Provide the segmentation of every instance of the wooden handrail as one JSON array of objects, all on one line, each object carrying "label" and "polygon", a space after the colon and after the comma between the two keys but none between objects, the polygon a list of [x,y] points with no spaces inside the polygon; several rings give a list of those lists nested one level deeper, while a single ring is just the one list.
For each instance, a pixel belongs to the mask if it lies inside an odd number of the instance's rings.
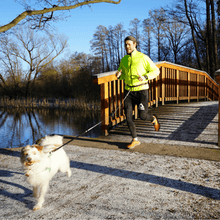
[{"label": "wooden handrail", "polygon": [[[155,63],[160,70],[159,76],[155,79],[149,81],[149,106],[155,105],[157,108],[160,101],[164,105],[166,101],[177,101],[177,103],[181,100],[188,100],[189,103],[191,99],[196,99],[198,102],[200,99],[211,100],[218,100],[219,95],[218,92],[218,85],[206,72],[191,68],[175,64],[168,62],[164,61]],[[124,121],[125,120],[124,105],[123,101],[124,95],[124,82],[121,80],[117,80],[115,75],[116,71],[109,72],[98,74],[93,76],[93,83],[101,86],[101,110],[102,130],[104,135],[108,135],[108,132],[110,128]],[[134,111],[135,118],[137,118],[137,105]],[[114,116],[110,114],[119,108]]]}]

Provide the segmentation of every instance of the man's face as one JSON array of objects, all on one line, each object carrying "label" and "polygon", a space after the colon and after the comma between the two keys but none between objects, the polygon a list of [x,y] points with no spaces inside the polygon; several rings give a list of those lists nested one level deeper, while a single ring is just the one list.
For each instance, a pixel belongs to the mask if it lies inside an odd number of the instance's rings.
[{"label": "man's face", "polygon": [[136,48],[136,43],[130,40],[127,40],[125,43],[125,48],[128,54],[132,53]]}]

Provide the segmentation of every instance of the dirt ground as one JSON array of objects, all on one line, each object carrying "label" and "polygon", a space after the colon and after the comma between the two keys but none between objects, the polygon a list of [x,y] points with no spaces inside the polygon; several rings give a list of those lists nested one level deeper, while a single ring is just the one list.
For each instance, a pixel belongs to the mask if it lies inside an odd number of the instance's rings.
[{"label": "dirt ground", "polygon": [[163,144],[147,143],[143,143],[139,146],[134,149],[130,150],[131,149],[127,149],[127,146],[128,142],[122,141],[116,141],[112,140],[107,137],[102,136],[98,138],[94,138],[80,137],[76,140],[75,137],[65,136],[64,143],[67,143],[71,145],[75,145],[79,146],[97,148],[101,149],[120,150],[128,151],[133,152],[137,152],[149,154],[160,155],[166,155],[178,157],[192,158],[208,160],[215,161],[220,161],[220,148],[218,149],[195,147],[183,146],[167,145]]}]

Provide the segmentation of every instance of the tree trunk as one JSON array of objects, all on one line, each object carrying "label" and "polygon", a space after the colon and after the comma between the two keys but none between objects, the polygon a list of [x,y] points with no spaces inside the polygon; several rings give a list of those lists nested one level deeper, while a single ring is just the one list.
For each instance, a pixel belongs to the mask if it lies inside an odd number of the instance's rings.
[{"label": "tree trunk", "polygon": [[195,37],[194,28],[195,30],[194,24],[193,24],[191,19],[189,15],[188,8],[186,0],[184,0],[185,10],[186,16],[190,25],[192,36],[192,37],[194,44],[195,50],[197,59],[198,67],[201,70],[203,70],[201,63],[201,60],[200,59],[198,45]]},{"label": "tree trunk", "polygon": [[211,7],[212,21],[212,27],[213,39],[213,43],[214,51],[213,49],[214,55],[214,61],[215,67],[214,65],[214,70],[215,72],[218,68],[219,69],[218,61],[217,48],[217,38],[216,23],[215,12],[214,1],[212,0],[210,0]]}]

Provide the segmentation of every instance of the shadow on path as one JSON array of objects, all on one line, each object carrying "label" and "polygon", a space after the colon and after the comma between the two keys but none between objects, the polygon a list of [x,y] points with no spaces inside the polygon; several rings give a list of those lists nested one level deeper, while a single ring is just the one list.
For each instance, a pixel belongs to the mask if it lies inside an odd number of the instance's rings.
[{"label": "shadow on path", "polygon": [[[167,139],[170,140],[186,141],[191,142],[197,142],[201,143],[201,141],[197,141],[196,138],[200,137],[199,136],[206,128],[212,121],[214,119],[218,112],[218,104],[213,104],[215,105],[202,106],[187,120],[178,128],[173,132],[171,133]],[[207,143],[210,141],[203,141]]]},{"label": "shadow on path", "polygon": [[146,174],[137,172],[122,170],[93,164],[85,163],[81,162],[71,161],[71,167],[74,168],[85,170],[98,173],[114,176],[133,180],[142,181],[150,183],[183,191],[199,195],[204,196],[211,199],[220,200],[220,190],[207,187],[190,183],[186,182],[182,182],[181,180],[176,180],[164,177],[162,177],[150,174]]},{"label": "shadow on path", "polygon": [[[0,179],[0,185],[2,186],[0,190],[0,194],[1,196],[5,196],[14,200],[16,200],[25,203],[28,208],[31,209],[33,208],[34,203],[31,201],[25,198],[31,195],[32,195],[32,190],[29,189],[19,184]],[[14,173],[15,174],[19,174],[23,175],[23,173],[16,172],[4,170],[0,170],[0,177],[12,177]],[[23,190],[25,192],[23,193],[13,193],[8,191],[4,189],[6,185],[10,185],[14,187],[15,188],[19,188]],[[12,190],[16,192],[18,190]]]}]

